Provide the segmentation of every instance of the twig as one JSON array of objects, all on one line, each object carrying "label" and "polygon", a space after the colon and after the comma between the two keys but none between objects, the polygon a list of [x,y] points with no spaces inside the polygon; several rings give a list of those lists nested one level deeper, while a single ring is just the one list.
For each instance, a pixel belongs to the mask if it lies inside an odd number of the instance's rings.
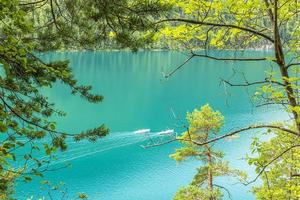
[{"label": "twig", "polygon": [[257,180],[262,174],[269,165],[270,165],[278,159],[282,157],[283,155],[289,151],[294,148],[300,147],[300,144],[296,145],[294,145],[290,147],[281,153],[271,160],[265,165],[262,168],[256,177],[251,181],[244,184],[245,185],[247,186],[248,185],[253,183],[257,181]]}]

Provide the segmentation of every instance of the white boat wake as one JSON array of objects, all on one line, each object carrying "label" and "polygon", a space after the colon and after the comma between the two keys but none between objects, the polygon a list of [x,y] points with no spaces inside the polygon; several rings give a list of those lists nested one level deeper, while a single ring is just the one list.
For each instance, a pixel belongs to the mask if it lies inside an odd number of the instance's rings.
[{"label": "white boat wake", "polygon": [[[149,143],[154,143],[158,141],[167,136],[174,134],[174,129],[169,129],[157,132],[153,132],[149,129],[139,129],[139,130],[128,132],[116,132],[109,135],[101,139],[94,143],[92,143],[85,141],[76,142],[72,140],[67,141],[68,146],[68,150],[63,153],[57,153],[56,155],[57,159],[51,162],[51,165],[54,165],[69,162],[73,160],[85,157],[107,151],[114,149],[136,144],[136,145],[141,146],[141,143],[146,141]],[[43,156],[39,159],[47,159],[47,156]]]}]

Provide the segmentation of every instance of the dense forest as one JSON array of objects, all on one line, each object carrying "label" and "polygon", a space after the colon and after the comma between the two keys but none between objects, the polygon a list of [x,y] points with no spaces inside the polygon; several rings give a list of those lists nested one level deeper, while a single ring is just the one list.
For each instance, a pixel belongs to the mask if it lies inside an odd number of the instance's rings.
[{"label": "dense forest", "polygon": [[[101,103],[104,97],[100,94],[93,94],[91,86],[79,84],[67,60],[44,61],[38,54],[56,51],[67,51],[128,50],[135,52],[141,50],[173,50],[186,52],[186,60],[164,75],[163,79],[170,79],[193,59],[208,59],[223,62],[252,62],[253,66],[262,61],[272,66],[272,71],[266,71],[263,80],[249,82],[245,76],[243,82],[236,83],[226,79],[221,80],[224,85],[244,88],[256,86],[257,90],[252,97],[257,107],[272,106],[282,109],[290,118],[268,123],[259,122],[235,129],[231,132],[220,132],[221,128],[224,124],[224,118],[220,112],[214,110],[208,104],[187,113],[183,132],[159,143],[149,144],[143,148],[157,148],[171,142],[177,142],[181,144],[170,157],[180,163],[191,159],[198,160],[202,163],[190,184],[178,189],[173,199],[180,200],[214,200],[223,199],[230,191],[214,182],[219,176],[232,176],[245,186],[258,181],[251,191],[257,200],[293,200],[300,199],[300,96],[299,89],[300,51],[300,2],[296,0],[119,0],[0,0],[0,68],[0,199],[15,199],[14,195],[19,192],[14,186],[19,180],[30,184],[35,177],[42,177],[45,172],[51,169],[49,164],[55,159],[57,151],[63,154],[68,150],[68,141],[73,140],[78,142],[86,140],[92,143],[109,135],[109,127],[99,121],[99,126],[80,132],[67,132],[58,128],[53,116],[63,117],[67,114],[58,108],[40,90],[44,88],[51,88],[57,81],[69,87],[70,94],[79,96],[91,103]],[[252,130],[260,131],[270,139],[254,138],[251,145],[252,154],[247,157],[247,163],[255,168],[257,174],[253,179],[241,170],[232,168],[224,158],[224,153],[213,147],[215,143]],[[272,55],[255,57],[247,56],[217,56],[211,52],[245,51],[250,49],[269,49]],[[89,194],[79,193],[76,198],[87,199]],[[42,153],[44,157],[37,157],[37,152]],[[45,199],[54,199],[50,195]],[[42,184],[50,184],[46,180]],[[245,154],[250,150],[245,148]]]}]

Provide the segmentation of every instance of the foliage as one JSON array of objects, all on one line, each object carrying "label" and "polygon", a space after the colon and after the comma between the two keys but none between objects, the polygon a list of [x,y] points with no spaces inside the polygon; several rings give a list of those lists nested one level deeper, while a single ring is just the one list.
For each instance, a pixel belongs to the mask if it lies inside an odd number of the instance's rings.
[{"label": "foliage", "polygon": [[236,176],[245,175],[241,172],[230,168],[227,162],[222,160],[223,156],[224,156],[222,152],[213,149],[212,144],[198,145],[207,141],[218,133],[223,124],[224,118],[219,111],[215,111],[207,104],[202,106],[200,110],[195,109],[192,113],[187,113],[187,120],[189,125],[186,132],[177,138],[184,146],[176,150],[175,153],[169,156],[178,162],[184,161],[188,159],[194,159],[200,161],[203,165],[197,169],[197,172],[189,186],[180,189],[175,195],[174,199],[215,199],[219,199],[223,196],[221,192],[214,182],[214,178],[221,176]]},{"label": "foliage", "polygon": [[151,42],[153,33],[154,32],[152,23],[155,18],[159,18],[166,11],[170,9],[170,5],[164,1],[156,0],[102,0],[98,1],[90,0],[43,0],[33,6],[29,3],[24,2],[20,5],[31,14],[29,16],[34,25],[36,32],[29,38],[35,38],[37,42],[36,48],[40,50],[67,49],[96,49],[123,48],[128,47],[135,50]]},{"label": "foliage", "polygon": [[[94,141],[108,134],[108,129],[102,124],[93,129],[78,133],[68,133],[56,130],[56,123],[50,120],[54,115],[62,116],[66,113],[55,109],[54,103],[48,101],[47,97],[40,93],[40,89],[50,87],[57,81],[69,86],[72,94],[78,94],[89,102],[96,103],[103,100],[103,96],[90,94],[91,87],[78,85],[67,61],[44,62],[33,52],[63,49],[98,49],[108,45],[120,48],[130,47],[133,51],[146,46],[155,40],[161,47],[192,50],[196,48],[206,50],[199,53],[190,52],[190,59],[197,57],[224,61],[257,62],[264,61],[272,66],[272,71],[268,72],[264,80],[251,83],[246,80],[241,84],[234,84],[229,81],[222,80],[232,86],[245,86],[262,85],[256,94],[260,106],[267,105],[282,105],[290,115],[295,128],[278,125],[276,130],[283,130],[280,134],[275,131],[276,137],[268,142],[255,143],[259,156],[251,161],[260,169],[259,162],[266,163],[272,156],[270,149],[275,151],[292,144],[287,139],[294,133],[293,142],[297,142],[300,135],[299,74],[299,57],[300,26],[299,13],[300,5],[298,1],[282,0],[233,0],[211,1],[183,0],[85,0],[42,0],[36,1],[0,0],[0,140],[0,198],[7,200],[13,191],[13,183],[17,178],[29,183],[32,175],[42,176],[51,160],[54,159],[53,152],[60,150],[66,150],[68,137],[77,141],[84,139]],[[180,162],[190,158],[198,159],[205,164],[198,172],[190,186],[181,190],[180,195],[186,193],[199,194],[205,190],[209,190],[212,197],[217,189],[212,185],[214,176],[230,175],[237,172],[228,168],[228,163],[222,161],[223,154],[211,148],[211,144],[197,145],[206,142],[218,133],[223,123],[223,118],[220,113],[212,111],[208,105],[187,115],[190,124],[188,130],[178,138],[184,146],[171,156]],[[288,176],[285,171],[276,171],[275,165],[289,171],[291,166],[299,167],[297,163],[291,163],[286,156],[291,154],[297,158],[298,153],[286,153],[269,166],[270,174],[274,176],[282,173],[282,179],[272,180],[275,189],[266,191],[267,180],[263,177],[263,185],[253,189],[258,198],[264,199],[266,194],[282,198],[288,195],[298,195],[298,188],[294,188],[292,193],[287,195],[297,177],[293,177],[291,181],[284,179]],[[211,49],[249,49],[258,47],[272,47],[274,55],[270,57],[215,57],[209,54]],[[37,151],[47,155],[47,159],[39,159],[35,157]],[[207,188],[201,186],[207,183]],[[23,163],[18,166],[14,163]]]},{"label": "foliage", "polygon": [[[190,58],[201,57],[223,61],[244,61],[255,62],[266,61],[275,66],[279,70],[277,71],[273,68],[264,80],[250,83],[246,79],[244,84],[233,84],[227,81],[225,82],[233,86],[246,86],[264,84],[261,88],[263,94],[261,95],[262,105],[269,105],[278,104],[287,106],[287,111],[292,114],[297,126],[297,131],[300,132],[298,95],[299,85],[299,78],[297,78],[300,64],[299,59],[299,44],[300,38],[299,25],[300,17],[298,13],[300,6],[299,2],[286,0],[257,0],[245,1],[241,0],[207,1],[175,1],[171,0],[169,1],[174,7],[174,12],[158,22],[168,24],[160,30],[160,33],[155,37],[160,38],[164,41],[177,41],[175,48],[182,48],[192,50],[195,48],[206,50],[202,53],[197,53],[191,52]],[[247,57],[216,57],[210,55],[210,49],[216,49],[220,50],[229,49],[254,49],[264,47],[274,49],[274,56],[257,58]]]},{"label": "foliage", "polygon": [[[14,182],[18,179],[29,183],[32,179],[31,175],[40,176],[48,170],[51,160],[55,159],[54,152],[59,150],[63,151],[67,149],[67,140],[72,139],[76,141],[87,139],[92,142],[108,134],[109,130],[102,124],[95,128],[81,132],[69,133],[57,130],[57,123],[51,120],[54,116],[65,116],[64,112],[56,109],[53,103],[40,91],[45,88],[51,88],[57,81],[68,86],[72,94],[77,94],[91,103],[97,103],[103,101],[103,96],[91,94],[91,86],[79,85],[73,75],[68,61],[61,60],[45,62],[38,57],[36,51],[54,50],[71,47],[84,48],[99,44],[109,36],[115,37],[116,43],[121,47],[128,47],[135,49],[143,43],[135,32],[146,29],[149,25],[148,21],[170,7],[159,1],[135,0],[110,1],[53,0],[30,1],[8,0],[0,0],[0,6],[0,142],[0,199],[9,199],[13,192]],[[87,195],[79,194],[80,198],[84,199]],[[37,156],[42,154],[46,157]]]},{"label": "foliage", "polygon": [[[224,82],[232,86],[246,86],[261,85],[260,90],[256,93],[260,100],[258,105],[282,105],[287,108],[287,112],[291,113],[295,122],[298,132],[300,132],[300,127],[299,112],[300,108],[298,99],[299,97],[299,69],[300,65],[299,58],[299,48],[300,34],[299,27],[300,17],[298,13],[300,6],[299,2],[286,0],[252,0],[248,1],[238,0],[210,1],[185,1],[187,0],[176,1],[170,0],[169,2],[174,5],[175,11],[164,19],[159,22],[168,24],[161,29],[157,37],[161,37],[166,41],[170,40],[179,42],[176,48],[182,48],[192,50],[195,48],[206,50],[203,52],[195,53],[192,51],[189,59],[199,57],[224,61],[230,61],[257,62],[266,61],[266,64],[272,66],[270,71],[266,74],[266,78],[252,83],[245,79],[245,83],[235,84],[225,80]],[[225,50],[228,49],[244,49],[259,48],[264,46],[272,48],[274,56],[263,57],[217,57],[209,54],[211,49]],[[172,74],[180,68],[177,68],[169,74]]]},{"label": "foliage", "polygon": [[[81,136],[80,139],[90,139],[94,140],[104,136],[108,133],[108,129],[103,125],[89,131],[77,134],[61,132],[56,130],[56,123],[48,119],[54,115],[62,116],[64,113],[55,109],[53,104],[48,101],[46,96],[40,93],[40,88],[51,87],[55,82],[59,81],[70,87],[72,94],[78,94],[90,102],[95,103],[102,101],[103,97],[98,95],[94,95],[90,93],[91,87],[78,85],[72,74],[71,69],[67,61],[58,61],[46,63],[42,61],[33,54],[33,44],[24,39],[24,35],[28,35],[33,31],[32,24],[28,18],[26,12],[18,6],[19,2],[12,0],[4,0],[0,1],[1,25],[0,52],[1,75],[0,78],[0,120],[1,141],[0,148],[0,165],[1,199],[6,199],[12,190],[11,188],[16,178],[23,178],[25,182],[31,181],[30,175],[42,176],[42,171],[45,171],[48,164],[53,158],[51,154],[57,149],[64,150],[67,148],[66,139]],[[49,157],[46,159],[40,159],[34,156],[37,152],[43,152]],[[47,139],[47,142],[42,142],[43,137]]]},{"label": "foliage", "polygon": [[[168,25],[163,28],[157,36],[160,40],[165,41],[165,46],[177,49],[179,48],[188,49],[237,49],[252,48],[256,49],[265,45],[271,45],[270,40],[273,34],[273,25],[270,19],[269,13],[271,8],[272,10],[275,2],[260,0],[249,0],[251,1],[237,0],[209,1],[187,0],[181,0],[177,1],[171,0],[167,1],[174,6],[174,11],[164,20]],[[297,12],[300,6],[297,1],[281,0],[278,2],[280,9],[278,23],[280,23],[281,33],[287,43],[285,46],[292,50],[296,50],[300,35],[298,27],[299,25],[299,16]]]},{"label": "foliage", "polygon": [[300,188],[299,184],[300,178],[299,174],[300,164],[300,141],[299,137],[292,135],[288,135],[284,132],[279,130],[273,130],[266,133],[268,135],[272,135],[272,139],[268,141],[261,141],[257,138],[253,140],[252,147],[253,153],[258,154],[256,157],[248,158],[248,162],[256,167],[256,172],[261,175],[260,177],[263,181],[262,185],[260,185],[253,187],[253,191],[255,195],[257,200],[275,199],[277,200],[296,199],[300,199]]},{"label": "foliage", "polygon": [[27,200],[40,200],[51,199],[49,200],[57,199],[61,200],[68,199],[76,200],[83,199],[88,199],[88,196],[84,193],[80,192],[77,194],[70,194],[66,185],[64,182],[60,182],[56,184],[54,184],[51,182],[47,180],[43,180],[42,182],[41,180],[41,185],[40,190],[45,192],[40,196],[39,197],[38,192],[29,197],[27,197]]},{"label": "foliage", "polygon": [[215,199],[221,199],[222,195],[221,192],[218,188],[216,189],[215,190],[213,195],[212,195],[209,193],[204,189],[202,189],[194,185],[188,185],[190,186],[183,187],[178,190],[175,195],[173,199],[174,200],[205,200],[209,199],[210,196],[213,196],[218,197]]},{"label": "foliage", "polygon": [[[204,58],[235,63],[239,66],[243,66],[243,62],[252,62],[255,67],[255,62],[261,62],[270,67],[264,79],[251,82],[246,79],[247,74],[243,74],[244,81],[240,83],[234,83],[230,80],[222,79],[223,83],[235,87],[246,87],[257,86],[258,90],[255,95],[257,106],[271,106],[276,109],[284,109],[290,117],[289,126],[282,123],[268,125],[252,125],[215,138],[214,142],[244,131],[260,128],[269,128],[275,133],[275,138],[257,145],[258,158],[251,159],[257,167],[258,173],[267,174],[273,178],[268,181],[266,177],[258,174],[263,180],[263,186],[254,188],[254,192],[259,199],[299,199],[298,189],[295,183],[299,181],[297,177],[290,178],[289,172],[291,166],[299,168],[298,164],[289,162],[288,157],[298,153],[296,149],[284,153],[270,165],[270,169],[265,173],[266,168],[259,166],[270,162],[275,155],[272,153],[280,153],[288,148],[292,141],[294,145],[299,145],[300,129],[299,72],[300,62],[299,46],[300,36],[299,24],[300,20],[299,10],[300,6],[299,1],[281,0],[231,0],[213,1],[181,0],[177,1],[169,0],[174,6],[173,12],[158,22],[166,24],[156,36],[158,41],[163,41],[165,46],[177,49],[190,50],[187,60],[166,75],[167,78],[172,75],[189,61],[195,58]],[[230,56],[213,55],[211,50],[226,50],[228,49],[234,50],[255,49],[270,49],[271,56],[249,57],[245,54],[241,56],[234,53]],[[194,49],[203,49],[204,50],[195,52]],[[273,189],[268,189],[268,182]],[[295,138],[290,142],[289,137]],[[189,150],[188,154],[195,153]],[[280,168],[276,170],[275,166]]]}]

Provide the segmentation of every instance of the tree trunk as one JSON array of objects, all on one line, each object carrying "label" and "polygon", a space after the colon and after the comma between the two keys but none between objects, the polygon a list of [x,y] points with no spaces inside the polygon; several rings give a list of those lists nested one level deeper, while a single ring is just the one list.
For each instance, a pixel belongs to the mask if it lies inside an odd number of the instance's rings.
[{"label": "tree trunk", "polygon": [[211,167],[213,164],[211,152],[210,147],[208,147],[207,155],[208,167],[208,189],[211,193],[211,195],[209,199],[211,200],[215,200],[215,197],[212,195],[213,191],[213,175]]},{"label": "tree trunk", "polygon": [[[278,24],[278,0],[275,0],[274,5],[274,17],[272,17],[272,12],[271,15],[271,20],[275,20],[273,22],[274,42],[274,46],[276,61],[280,69],[282,80],[285,86],[285,90],[289,103],[290,106],[293,107],[298,106],[296,99],[295,93],[293,89],[289,80],[289,75],[288,70],[286,66],[285,61],[283,50],[280,36]],[[297,112],[293,110],[292,111],[292,112],[298,133],[300,137],[300,125],[299,116]]]}]

